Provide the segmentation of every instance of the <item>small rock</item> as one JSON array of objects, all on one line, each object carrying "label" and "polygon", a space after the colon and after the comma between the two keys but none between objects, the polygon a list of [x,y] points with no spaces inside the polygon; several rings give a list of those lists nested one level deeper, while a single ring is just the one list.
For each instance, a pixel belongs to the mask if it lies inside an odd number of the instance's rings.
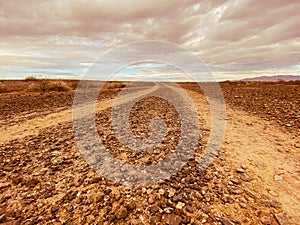
[{"label": "small rock", "polygon": [[232,223],[228,220],[223,218],[221,220],[220,218],[220,222],[223,224],[221,225],[232,225]]},{"label": "small rock", "polygon": [[203,209],[202,209],[205,214],[208,214],[211,210],[208,206],[204,206]]},{"label": "small rock", "polygon": [[286,218],[283,214],[274,214],[274,216],[279,225],[287,225],[288,224],[288,220]]},{"label": "small rock", "polygon": [[233,198],[229,196],[226,196],[222,198],[223,202],[228,203],[230,204],[234,202],[234,199]]},{"label": "small rock", "polygon": [[151,195],[148,200],[149,204],[153,204],[155,202],[155,198]]},{"label": "small rock", "polygon": [[272,218],[271,220],[270,216],[263,216],[261,219],[262,224],[266,224],[267,225],[272,224]]},{"label": "small rock", "polygon": [[131,219],[130,221],[130,225],[142,225],[144,224],[140,221],[136,219]]},{"label": "small rock", "polygon": [[168,215],[166,220],[167,224],[172,225],[180,225],[182,221],[182,219],[179,215],[173,214],[169,214],[171,215]]},{"label": "small rock", "polygon": [[176,195],[171,199],[175,202],[182,201],[183,199],[183,198],[182,194],[178,194],[180,195]]},{"label": "small rock", "polygon": [[175,190],[174,189],[170,189],[169,192],[168,197],[170,198],[174,196],[175,194]]},{"label": "small rock", "polygon": [[241,180],[239,178],[235,177],[231,179],[231,182],[234,184],[241,184]]},{"label": "small rock", "polygon": [[274,176],[274,180],[277,181],[281,181],[282,179],[282,177],[280,176]]},{"label": "small rock", "polygon": [[170,207],[166,208],[165,207],[163,211],[167,213],[171,213],[174,209]]},{"label": "small rock", "polygon": [[95,217],[92,215],[88,215],[86,219],[88,224],[92,224],[95,220]]},{"label": "small rock", "polygon": [[152,207],[151,205],[150,212],[153,214],[159,211],[160,208],[156,205],[153,205]]},{"label": "small rock", "polygon": [[246,189],[244,190],[246,194],[255,199],[260,199],[261,196],[257,193],[253,191]]},{"label": "small rock", "polygon": [[244,173],[245,172],[244,169],[240,168],[236,169],[236,172],[239,173]]},{"label": "small rock", "polygon": [[277,193],[274,191],[270,190],[269,192],[272,196],[277,197],[278,197],[278,193]]},{"label": "small rock", "polygon": [[52,214],[53,213],[56,213],[59,209],[59,207],[55,205],[56,206],[52,206],[51,209]]},{"label": "small rock", "polygon": [[116,216],[118,219],[122,219],[126,217],[127,215],[127,209],[126,208],[122,206],[122,207],[119,208],[116,212]]},{"label": "small rock", "polygon": [[29,187],[33,187],[39,183],[39,180],[35,178],[29,180],[28,179],[27,184]]},{"label": "small rock", "polygon": [[249,207],[248,206],[246,203],[241,202],[239,205],[240,205],[240,207],[245,209]]},{"label": "small rock", "polygon": [[156,215],[157,216],[152,216],[150,219],[150,225],[154,225],[159,224],[160,220],[161,222],[161,217]]},{"label": "small rock", "polygon": [[0,223],[3,224],[1,223],[5,222],[6,218],[6,214],[4,212],[1,216],[0,214]]},{"label": "small rock", "polygon": [[186,211],[190,213],[193,213],[193,208],[190,206],[186,206]]},{"label": "small rock", "polygon": [[158,191],[160,195],[164,195],[165,191],[163,189],[159,189],[159,191]]},{"label": "small rock", "polygon": [[252,178],[248,175],[244,173],[243,172],[240,176],[240,179],[243,181],[248,182],[252,180]]},{"label": "small rock", "polygon": [[177,209],[182,209],[185,205],[186,204],[182,202],[178,202],[176,206]]}]

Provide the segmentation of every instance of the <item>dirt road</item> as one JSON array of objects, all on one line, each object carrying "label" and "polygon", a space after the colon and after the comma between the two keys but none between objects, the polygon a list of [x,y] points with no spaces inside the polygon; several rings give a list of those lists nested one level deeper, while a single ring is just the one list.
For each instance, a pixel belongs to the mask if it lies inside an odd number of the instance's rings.
[{"label": "dirt road", "polygon": [[[232,168],[241,168],[237,173],[244,173],[245,170],[252,174],[253,181],[251,183],[253,189],[259,195],[268,195],[280,202],[284,211],[289,219],[290,224],[300,224],[300,212],[299,208],[300,200],[300,187],[299,170],[300,166],[299,141],[296,134],[286,133],[275,124],[250,114],[246,112],[227,107],[227,125],[223,143],[221,150]],[[1,143],[7,143],[15,139],[21,139],[31,135],[37,135],[46,128],[53,127],[72,121],[72,110],[68,109],[60,112],[51,114],[44,117],[35,118],[27,121],[17,126],[6,126],[0,128],[1,135],[0,140]],[[202,95],[193,91],[187,90],[187,92],[192,98],[197,107],[199,116],[205,121],[203,125],[206,130],[210,130],[210,112],[205,97]],[[112,106],[114,99],[101,102],[95,109],[99,112],[105,110]],[[279,217],[275,219],[281,224],[286,224],[283,218]],[[132,96],[123,99],[122,103],[129,101]],[[138,95],[146,94],[145,90],[141,90]],[[148,93],[160,87],[154,86]],[[217,208],[222,206],[215,206]],[[226,210],[225,208],[219,210]]]},{"label": "dirt road", "polygon": [[[225,152],[227,159],[232,162],[233,167],[240,167],[244,164],[248,169],[253,171],[257,179],[257,189],[264,193],[269,193],[281,202],[285,212],[292,217],[291,221],[296,224],[300,224],[300,210],[299,206],[300,202],[300,165],[299,140],[296,135],[283,132],[278,125],[268,121],[263,120],[246,112],[227,107],[227,127],[222,148]],[[192,91],[188,91],[193,98],[199,109],[201,115],[209,122],[209,112],[207,108],[203,107],[205,101],[204,97]],[[209,123],[205,125],[209,128]]]}]

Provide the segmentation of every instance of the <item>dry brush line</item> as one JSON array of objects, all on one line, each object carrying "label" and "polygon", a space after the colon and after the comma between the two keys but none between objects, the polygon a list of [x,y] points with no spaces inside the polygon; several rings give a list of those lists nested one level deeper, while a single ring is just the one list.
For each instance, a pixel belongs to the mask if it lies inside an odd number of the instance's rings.
[{"label": "dry brush line", "polygon": [[26,89],[27,92],[44,92],[51,91],[66,92],[71,90],[71,88],[63,81],[55,81],[47,79],[39,79],[35,80],[29,80],[31,81],[35,81],[29,85]]}]

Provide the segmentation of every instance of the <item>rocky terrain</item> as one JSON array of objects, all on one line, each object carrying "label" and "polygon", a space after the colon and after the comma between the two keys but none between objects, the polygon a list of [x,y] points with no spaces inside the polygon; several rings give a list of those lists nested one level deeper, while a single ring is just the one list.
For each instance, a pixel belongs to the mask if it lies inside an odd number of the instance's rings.
[{"label": "rocky terrain", "polygon": [[[287,130],[294,131],[298,131],[300,128],[300,86],[298,82],[285,82],[281,83],[267,82],[224,82],[220,83],[226,103],[231,106],[249,112],[262,118],[265,120],[272,121],[283,127]],[[184,88],[200,92],[198,85],[194,84],[181,84]]]},{"label": "rocky terrain", "polygon": [[292,82],[290,83],[252,83],[223,83],[221,86],[227,103],[241,109],[250,112],[263,118],[263,119],[273,121],[290,131],[296,131],[300,129],[300,85]]},{"label": "rocky terrain", "polygon": [[[193,84],[182,84],[195,101],[200,118],[201,128],[198,146],[193,156],[180,171],[161,183],[143,186],[132,186],[113,183],[91,168],[81,154],[77,146],[71,121],[60,121],[59,116],[56,125],[35,127],[24,127],[25,134],[20,138],[0,139],[0,222],[4,224],[166,224],[174,225],[179,224],[297,224],[299,220],[297,208],[299,192],[299,144],[298,140],[299,118],[299,85],[292,86],[252,85],[224,83],[222,86],[228,109],[228,127],[224,139],[224,143],[216,160],[205,171],[199,172],[199,163],[210,135],[209,114],[204,97]],[[134,165],[148,165],[157,163],[169,155],[176,145],[180,134],[178,126],[175,121],[179,119],[172,105],[161,99],[150,97],[141,101],[134,106],[130,115],[131,127],[133,133],[143,139],[149,135],[147,127],[151,118],[158,116],[165,119],[168,132],[163,142],[150,154],[146,152],[136,152],[122,146],[112,131],[111,104],[95,114],[98,134],[110,153],[121,161]],[[72,92],[60,93],[53,92],[41,94],[30,94],[18,93],[0,94],[2,132],[16,124],[22,125],[23,120],[33,121],[37,118],[54,113],[61,113],[72,106]],[[119,89],[104,93],[99,99],[105,105],[108,100],[115,97]],[[264,139],[270,138],[269,142],[261,143],[253,138],[260,137]],[[30,135],[30,129],[38,129],[36,134]],[[266,153],[259,152],[262,148],[269,149]],[[238,155],[243,149],[247,155]],[[270,134],[275,133],[279,135],[273,138]],[[256,131],[249,135],[247,131]],[[294,199],[294,204],[288,199]],[[266,160],[260,161],[261,156]],[[273,154],[276,154],[276,163]],[[287,160],[289,165],[285,166]]]}]

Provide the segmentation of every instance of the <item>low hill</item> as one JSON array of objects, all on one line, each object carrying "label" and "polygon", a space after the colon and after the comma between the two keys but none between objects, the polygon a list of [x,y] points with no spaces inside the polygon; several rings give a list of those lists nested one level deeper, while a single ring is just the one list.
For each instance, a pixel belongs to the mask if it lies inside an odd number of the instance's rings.
[{"label": "low hill", "polygon": [[282,80],[287,81],[291,81],[300,80],[300,76],[296,75],[278,75],[274,76],[263,76],[251,78],[246,78],[239,81],[246,81],[244,82],[253,81],[270,82],[274,82]]}]

